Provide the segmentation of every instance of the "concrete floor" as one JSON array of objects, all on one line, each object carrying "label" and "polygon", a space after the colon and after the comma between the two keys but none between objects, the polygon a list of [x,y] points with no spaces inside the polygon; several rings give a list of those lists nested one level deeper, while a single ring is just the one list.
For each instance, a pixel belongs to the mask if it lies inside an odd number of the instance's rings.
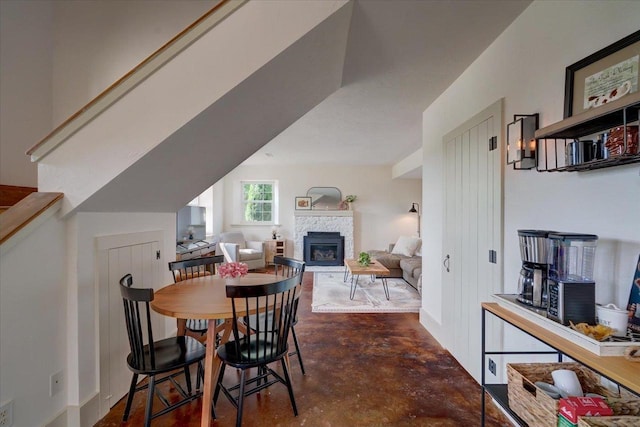
[{"label": "concrete floor", "polygon": [[[296,356],[291,358],[295,397],[299,413],[295,418],[285,386],[277,384],[245,400],[243,426],[305,426],[309,427],[378,426],[481,426],[480,387],[456,361],[430,335],[419,323],[417,313],[361,314],[311,313],[311,302],[313,273],[305,273],[304,288],[299,311],[300,320],[296,330],[301,346],[306,375],[302,376]],[[96,426],[143,426],[146,392],[138,392],[134,399],[132,414],[128,422],[121,423],[125,400],[121,400]],[[199,399],[153,421],[152,426],[199,426],[201,403]],[[222,394],[216,408],[218,417],[213,426],[235,426],[236,410]],[[511,425],[487,398],[487,426],[507,426]],[[226,374],[227,381],[232,381],[238,377],[236,370],[229,368]],[[168,383],[164,383],[162,389],[171,393]],[[153,408],[158,411],[162,406],[158,400]]]}]

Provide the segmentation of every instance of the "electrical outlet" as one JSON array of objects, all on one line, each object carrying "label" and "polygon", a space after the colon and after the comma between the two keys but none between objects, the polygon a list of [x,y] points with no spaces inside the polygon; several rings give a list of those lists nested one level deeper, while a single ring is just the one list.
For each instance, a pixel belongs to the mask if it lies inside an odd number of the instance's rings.
[{"label": "electrical outlet", "polygon": [[13,402],[12,400],[2,404],[0,407],[0,427],[11,427],[13,424]]},{"label": "electrical outlet", "polygon": [[60,372],[55,373],[50,376],[50,397],[52,397],[62,390],[64,385],[64,382],[63,371],[58,371]]},{"label": "electrical outlet", "polygon": [[491,373],[495,376],[496,374],[496,366],[495,362],[491,359],[489,359],[488,364],[488,368]]}]

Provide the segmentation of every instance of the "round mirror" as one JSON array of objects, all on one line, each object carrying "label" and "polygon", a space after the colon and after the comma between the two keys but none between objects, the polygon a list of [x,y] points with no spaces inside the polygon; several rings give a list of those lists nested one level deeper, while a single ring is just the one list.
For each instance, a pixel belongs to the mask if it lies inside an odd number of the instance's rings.
[{"label": "round mirror", "polygon": [[341,191],[335,187],[311,187],[307,192],[307,196],[311,198],[312,209],[321,210],[335,210],[339,209],[339,205],[342,201]]}]

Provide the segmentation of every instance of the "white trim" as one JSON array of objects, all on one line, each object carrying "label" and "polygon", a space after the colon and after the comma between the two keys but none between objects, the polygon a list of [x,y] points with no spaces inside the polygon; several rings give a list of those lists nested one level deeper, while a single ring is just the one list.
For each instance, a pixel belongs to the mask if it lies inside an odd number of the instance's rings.
[{"label": "white trim", "polygon": [[344,210],[300,210],[294,212],[294,216],[299,217],[306,216],[339,217],[354,217],[354,211]]},{"label": "white trim", "polygon": [[[234,204],[234,211],[238,211],[234,216],[234,224],[241,227],[250,226],[275,226],[279,221],[279,181],[276,179],[268,179],[254,180],[250,179],[246,180],[241,179],[237,181],[237,185],[239,188],[239,201]],[[272,186],[272,200],[270,201],[272,209],[272,217],[271,221],[262,221],[248,222],[244,220],[244,207],[245,203],[244,196],[244,184],[266,184]]]},{"label": "white trim", "polygon": [[0,245],[0,256],[4,255],[12,248],[28,236],[41,225],[45,223],[48,219],[52,217],[61,209],[62,205],[63,199],[60,199],[44,211],[22,228]]},{"label": "white trim", "polygon": [[197,40],[247,1],[248,0],[231,0],[216,11],[165,48],[157,52],[146,62],[138,66],[132,74],[105,92],[103,96],[96,98],[67,123],[62,125],[56,132],[47,136],[31,154],[31,162],[39,161],[118,100],[159,69],[166,63]]}]

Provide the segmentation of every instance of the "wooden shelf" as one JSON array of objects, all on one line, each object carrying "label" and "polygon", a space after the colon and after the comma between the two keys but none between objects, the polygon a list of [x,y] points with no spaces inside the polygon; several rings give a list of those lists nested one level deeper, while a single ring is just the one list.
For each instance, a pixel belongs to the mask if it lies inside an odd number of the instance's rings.
[{"label": "wooden shelf", "polygon": [[510,409],[508,402],[508,388],[507,384],[485,384],[484,388],[487,393],[496,401],[519,426],[526,427],[529,425],[523,420],[514,412]]},{"label": "wooden shelf", "polygon": [[599,356],[586,350],[580,346],[567,339],[563,338],[533,322],[524,318],[501,306],[496,303],[481,303],[484,309],[542,342],[550,346],[576,361],[586,366],[635,393],[640,395],[640,363],[635,363],[627,360],[621,356]]},{"label": "wooden shelf", "polygon": [[626,126],[638,122],[640,109],[640,92],[635,92],[609,104],[602,106],[568,118],[538,130],[534,133],[537,141],[537,165],[536,169],[540,172],[569,172],[593,170],[613,167],[636,163],[640,163],[640,153],[632,154],[627,154],[606,159],[599,159],[573,165],[565,165],[563,161],[558,161],[560,156],[564,155],[567,142],[604,132],[619,126]]},{"label": "wooden shelf", "polygon": [[626,110],[626,123],[630,123],[638,120],[638,111],[640,107],[640,91],[631,94],[604,106],[581,113],[540,129],[535,132],[535,139],[571,139],[593,134],[614,127],[623,125],[625,121],[624,115]]}]

